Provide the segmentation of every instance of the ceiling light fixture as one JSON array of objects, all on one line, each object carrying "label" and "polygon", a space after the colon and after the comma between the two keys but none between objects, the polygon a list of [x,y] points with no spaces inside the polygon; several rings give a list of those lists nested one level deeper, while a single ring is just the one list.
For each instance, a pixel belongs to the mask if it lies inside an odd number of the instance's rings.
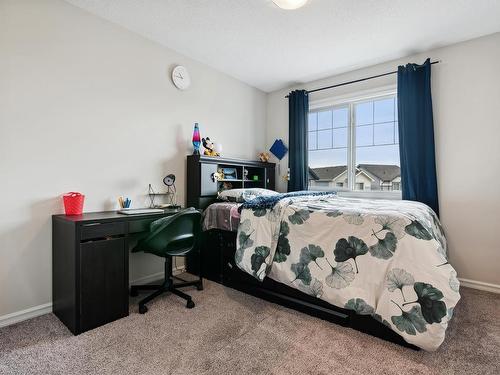
[{"label": "ceiling light fixture", "polygon": [[297,9],[305,5],[308,1],[309,0],[272,0],[274,4],[283,9],[290,10]]}]

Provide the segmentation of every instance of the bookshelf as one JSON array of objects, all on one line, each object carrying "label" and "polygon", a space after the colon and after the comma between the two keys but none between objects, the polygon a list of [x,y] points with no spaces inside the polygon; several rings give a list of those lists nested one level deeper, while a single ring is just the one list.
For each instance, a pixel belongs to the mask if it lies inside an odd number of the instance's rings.
[{"label": "bookshelf", "polygon": [[[187,207],[192,207],[204,209],[216,199],[218,192],[225,189],[246,188],[264,188],[274,190],[275,186],[275,164],[249,160],[215,157],[211,157],[200,155],[189,155],[187,159]],[[221,172],[224,174],[224,178],[220,179],[214,178],[215,174]],[[232,178],[226,176],[232,176]]]}]

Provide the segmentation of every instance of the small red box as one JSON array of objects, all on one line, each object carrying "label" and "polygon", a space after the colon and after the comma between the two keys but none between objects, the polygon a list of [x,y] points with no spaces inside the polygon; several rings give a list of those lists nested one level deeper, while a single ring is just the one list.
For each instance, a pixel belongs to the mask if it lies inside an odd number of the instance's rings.
[{"label": "small red box", "polygon": [[65,215],[81,215],[83,211],[84,200],[85,196],[78,192],[70,192],[63,195],[63,199],[65,210]]}]

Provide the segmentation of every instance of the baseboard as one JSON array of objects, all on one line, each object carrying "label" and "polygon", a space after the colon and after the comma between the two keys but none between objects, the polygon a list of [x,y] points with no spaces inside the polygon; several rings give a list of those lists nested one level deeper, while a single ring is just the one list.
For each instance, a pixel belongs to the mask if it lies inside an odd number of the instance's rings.
[{"label": "baseboard", "polygon": [[461,286],[486,291],[495,293],[500,294],[500,285],[473,280],[461,278],[458,278]]},{"label": "baseboard", "polygon": [[52,312],[52,302],[36,306],[20,311],[1,316],[0,317],[0,328],[7,326],[26,320],[30,319]]},{"label": "baseboard", "polygon": [[133,285],[137,285],[146,284],[156,281],[164,277],[164,273],[163,272],[160,272],[153,274],[138,278],[139,279],[131,280],[129,282],[129,286]]},{"label": "baseboard", "polygon": [[[52,312],[52,302],[36,306],[20,311],[1,316],[0,317],[0,328],[24,321],[30,319]],[[500,294],[500,285],[467,279],[459,278],[461,286],[495,293]],[[130,285],[134,284],[149,283],[161,279],[163,276],[163,272],[153,274],[130,281]],[[185,272],[185,267],[178,267],[173,269],[174,276],[175,275]]]},{"label": "baseboard", "polygon": [[[36,306],[20,311],[0,316],[0,328],[8,326],[14,324],[46,314],[52,312],[52,302]],[[130,285],[135,284],[145,284],[156,281],[163,278],[165,273],[160,272],[154,274],[139,278],[135,280],[130,281]],[[184,267],[178,267],[173,269],[173,274],[176,275],[186,272]]]},{"label": "baseboard", "polygon": [[[147,284],[164,278],[164,272],[159,272],[154,274],[153,274],[133,280],[129,281],[129,285],[138,284]],[[185,267],[181,266],[180,266],[176,268],[173,268],[173,275],[178,275],[184,272],[185,272]]]}]

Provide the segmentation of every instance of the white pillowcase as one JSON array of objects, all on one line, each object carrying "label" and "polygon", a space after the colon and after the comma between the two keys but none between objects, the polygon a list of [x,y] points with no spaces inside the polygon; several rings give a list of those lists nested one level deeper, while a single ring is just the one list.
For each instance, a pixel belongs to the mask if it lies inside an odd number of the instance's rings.
[{"label": "white pillowcase", "polygon": [[262,196],[271,196],[279,194],[275,191],[270,190],[261,188],[241,188],[239,189],[231,189],[222,191],[218,193],[218,199],[225,201],[241,203],[249,201],[257,197]]}]

